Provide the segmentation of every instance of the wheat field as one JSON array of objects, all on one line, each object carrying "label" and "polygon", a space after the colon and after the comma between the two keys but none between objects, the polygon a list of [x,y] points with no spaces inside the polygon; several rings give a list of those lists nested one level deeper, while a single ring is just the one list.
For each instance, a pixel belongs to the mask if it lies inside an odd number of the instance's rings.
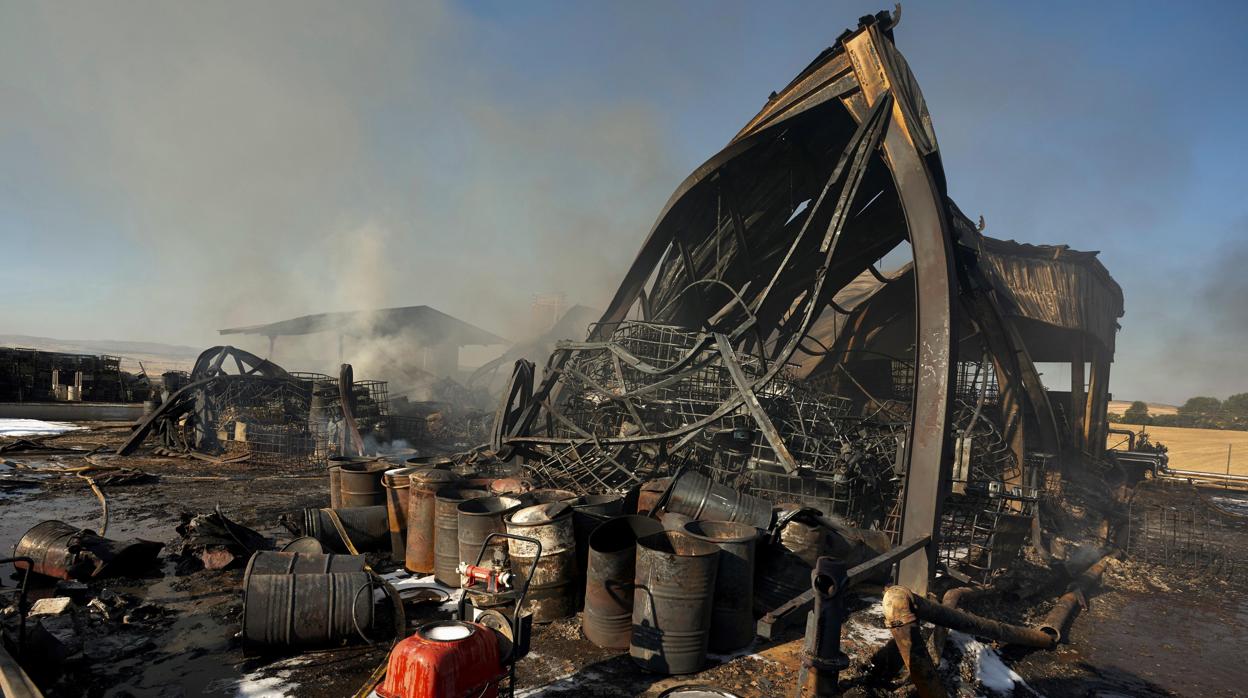
[{"label": "wheat field", "polygon": [[[1177,469],[1203,471],[1217,473],[1226,473],[1229,447],[1232,474],[1248,475],[1248,431],[1235,431],[1208,429],[1151,426],[1147,428],[1150,440],[1164,444],[1169,451],[1169,467]],[[1107,440],[1107,446],[1112,447],[1121,444],[1125,449],[1125,437],[1111,433]],[[1129,428],[1138,432],[1138,425],[1126,425],[1110,425],[1117,428]]]}]

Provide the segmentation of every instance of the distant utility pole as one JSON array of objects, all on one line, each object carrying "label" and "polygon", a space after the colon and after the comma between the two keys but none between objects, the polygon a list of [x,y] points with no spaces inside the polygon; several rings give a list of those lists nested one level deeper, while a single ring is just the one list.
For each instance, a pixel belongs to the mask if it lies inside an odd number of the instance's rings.
[{"label": "distant utility pole", "polygon": [[1226,474],[1227,476],[1224,482],[1224,489],[1229,489],[1230,476],[1231,464],[1231,458],[1232,448],[1233,444],[1229,443],[1228,444]]}]

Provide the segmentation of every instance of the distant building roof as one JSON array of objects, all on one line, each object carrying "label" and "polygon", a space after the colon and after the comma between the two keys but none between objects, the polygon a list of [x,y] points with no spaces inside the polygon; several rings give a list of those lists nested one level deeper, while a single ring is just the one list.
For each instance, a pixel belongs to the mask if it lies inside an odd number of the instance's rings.
[{"label": "distant building roof", "polygon": [[313,314],[271,323],[218,330],[221,335],[247,334],[271,337],[313,334],[320,332],[329,332],[356,337],[362,336],[411,334],[430,344],[449,342],[459,346],[508,344],[506,339],[430,307],[422,305],[366,311],[353,311]]}]

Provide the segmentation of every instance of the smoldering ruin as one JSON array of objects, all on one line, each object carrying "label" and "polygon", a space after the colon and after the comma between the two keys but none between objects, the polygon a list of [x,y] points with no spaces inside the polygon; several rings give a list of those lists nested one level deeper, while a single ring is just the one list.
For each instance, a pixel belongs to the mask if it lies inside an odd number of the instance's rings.
[{"label": "smoldering ruin", "polygon": [[[224,343],[244,336],[268,341],[266,356],[227,344],[206,349],[187,371],[123,372],[116,357],[0,349],[0,396],[6,416],[64,422],[0,438],[0,526],[6,546],[0,687],[6,697],[123,695],[488,696],[1173,695],[1162,676],[1120,668],[1152,642],[1191,643],[1211,694],[1237,690],[1226,599],[1243,597],[1248,557],[1246,478],[1172,468],[1165,446],[1108,424],[1109,381],[1126,299],[1095,252],[995,238],[948,196],[937,127],[894,34],[899,14],[882,11],[844,32],[675,189],[630,264],[618,259],[619,286],[603,311],[546,299],[544,333],[519,343],[426,306],[314,315],[221,329]],[[317,332],[337,339],[335,362],[275,361],[281,350]],[[493,347],[495,356],[466,377],[455,373],[463,347]],[[1069,365],[1070,386],[1045,385],[1038,364]],[[1188,615],[1160,630],[1164,609],[1181,607]],[[1148,615],[1160,637],[1132,640]],[[1128,442],[1107,449],[1111,432]]]}]

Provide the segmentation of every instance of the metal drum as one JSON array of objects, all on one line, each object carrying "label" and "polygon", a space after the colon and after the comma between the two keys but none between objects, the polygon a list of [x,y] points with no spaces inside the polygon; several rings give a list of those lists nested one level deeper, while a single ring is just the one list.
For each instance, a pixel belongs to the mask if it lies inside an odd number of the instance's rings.
[{"label": "metal drum", "polygon": [[364,555],[321,554],[290,552],[258,551],[252,555],[245,569],[244,579],[253,574],[318,574],[360,572],[365,571],[366,560]]},{"label": "metal drum", "polygon": [[404,460],[407,466],[419,469],[428,468],[432,468],[444,470],[450,470],[454,465],[454,461],[448,456],[443,455],[423,456],[415,455]]},{"label": "metal drum", "polygon": [[[57,520],[49,520],[35,525],[26,532],[15,546],[14,557],[30,557],[33,562],[31,572],[60,579],[83,579],[108,576],[112,574],[141,570],[151,566],[163,544],[139,540],[117,541],[103,537],[88,529],[81,529]],[[26,569],[26,562],[14,562],[15,569]]]},{"label": "metal drum", "polygon": [[664,531],[638,539],[631,637],[629,654],[642,669],[664,674],[684,674],[699,671],[705,663],[708,646],[714,591],[720,551],[718,546],[682,532]]},{"label": "metal drum", "polygon": [[353,462],[342,464],[340,470],[342,508],[362,507],[379,505],[384,506],[386,500],[385,491],[382,485],[383,473],[391,466],[385,461]]},{"label": "metal drum", "polygon": [[716,652],[729,652],[748,645],[754,639],[755,627],[753,611],[755,552],[759,531],[750,525],[730,522],[694,521],[685,525],[685,531],[695,537],[717,545],[720,549],[711,623],[710,649]]},{"label": "metal drum", "polygon": [[750,524],[757,528],[765,530],[770,527],[773,514],[773,504],[765,499],[741,493],[725,485],[712,482],[709,478],[692,471],[685,471],[677,480],[665,507],[667,511],[684,514],[698,520],[732,521]]},{"label": "metal drum", "polygon": [[792,519],[780,530],[779,543],[761,546],[757,554],[757,571],[754,600],[755,612],[760,614],[772,611],[796,596],[811,589],[811,574],[813,566],[819,557],[830,552],[825,531],[818,526]]},{"label": "metal drum", "polygon": [[497,496],[516,496],[532,491],[534,488],[533,482],[525,478],[515,477],[505,477],[492,480],[489,487],[491,494]]},{"label": "metal drum", "polygon": [[[475,564],[489,533],[506,531],[503,518],[521,505],[520,500],[510,497],[490,496],[465,500],[457,506],[459,562]],[[480,557],[482,565],[489,565],[495,557],[501,556],[505,560],[507,556],[506,539],[495,538]]]},{"label": "metal drum", "polygon": [[341,495],[342,486],[341,473],[342,466],[350,464],[356,464],[373,463],[373,459],[368,458],[345,456],[332,456],[327,459],[330,491],[330,508],[338,509],[343,507]]},{"label": "metal drum", "polygon": [[541,556],[534,566],[538,547],[528,542],[512,539],[507,540],[512,570],[519,578],[516,583],[521,585],[526,578],[529,584],[522,612],[532,612],[534,622],[542,623],[572,616],[576,613],[577,581],[575,537],[572,509],[566,501],[553,501],[516,510],[505,519],[506,529],[509,534],[533,538],[541,542]]},{"label": "metal drum", "polygon": [[435,524],[436,492],[457,480],[457,476],[449,470],[431,468],[415,469],[408,477],[409,483],[409,506],[404,557],[406,570],[423,574],[433,573],[435,566]]},{"label": "metal drum", "polygon": [[593,530],[602,523],[622,513],[623,507],[623,498],[617,495],[587,495],[578,498],[572,502],[574,532],[576,540],[576,550],[578,575],[577,594],[578,598],[577,602],[578,610],[583,606],[584,594],[584,583],[589,549],[588,540]]},{"label": "metal drum", "polygon": [[597,646],[610,649],[624,649],[628,647],[632,633],[633,591],[637,543],[638,538],[662,532],[662,526],[658,521],[644,516],[629,515],[611,519],[598,525],[590,535],[582,620],[582,629],[586,637]]},{"label": "metal drum", "polygon": [[405,534],[407,527],[409,492],[410,483],[409,476],[416,469],[404,467],[385,470],[382,477],[382,484],[385,492],[392,557],[396,560],[403,557],[405,548]]},{"label": "metal drum", "polygon": [[519,497],[527,505],[533,505],[544,504],[554,502],[572,502],[578,499],[578,495],[570,490],[556,489],[535,489],[525,493]]},{"label": "metal drum", "polygon": [[435,580],[442,585],[457,588],[460,582],[457,570],[459,559],[458,534],[458,505],[465,500],[490,496],[486,490],[452,486],[437,490],[435,501],[434,546],[434,570]]},{"label": "metal drum", "polygon": [[296,647],[305,648],[333,646],[368,633],[362,638],[370,641],[384,635],[384,630],[376,628],[378,619],[374,603],[373,590],[377,586],[368,572],[325,574],[250,574],[245,577],[242,626],[243,650],[252,652]]},{"label": "metal drum", "polygon": [[389,548],[390,542],[386,506],[377,506],[336,509],[309,508],[304,511],[304,533],[319,540],[327,550],[338,553],[347,553],[349,549],[334,524],[329,511],[337,516],[350,540],[359,552],[380,552]]}]

